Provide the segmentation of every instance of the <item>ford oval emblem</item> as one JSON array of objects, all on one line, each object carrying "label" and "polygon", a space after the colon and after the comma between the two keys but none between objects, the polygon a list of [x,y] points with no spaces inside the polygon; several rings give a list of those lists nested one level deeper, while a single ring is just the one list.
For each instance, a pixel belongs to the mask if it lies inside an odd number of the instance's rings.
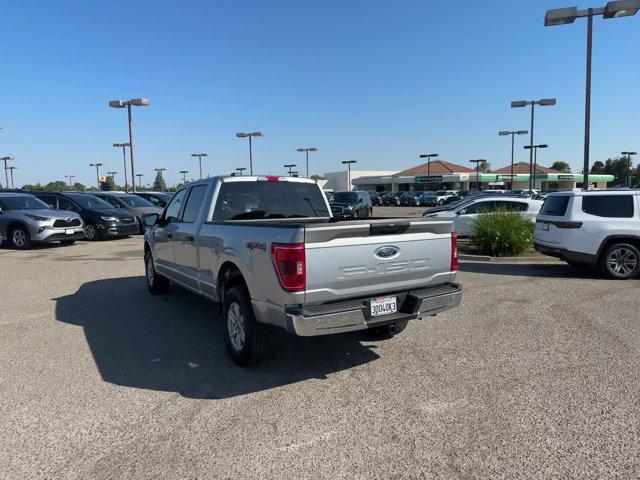
[{"label": "ford oval emblem", "polygon": [[384,258],[388,258],[396,256],[399,252],[398,248],[394,246],[383,246],[381,247],[380,247],[375,250],[375,254],[377,257]]}]

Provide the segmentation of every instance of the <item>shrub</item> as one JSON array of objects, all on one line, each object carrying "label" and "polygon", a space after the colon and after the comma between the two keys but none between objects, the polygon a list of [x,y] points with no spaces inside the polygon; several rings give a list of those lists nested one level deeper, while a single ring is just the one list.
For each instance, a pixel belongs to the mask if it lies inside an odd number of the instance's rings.
[{"label": "shrub", "polygon": [[520,212],[500,209],[480,214],[473,225],[473,242],[478,248],[480,254],[495,256],[516,256],[522,254],[532,244],[534,232],[534,224]]}]

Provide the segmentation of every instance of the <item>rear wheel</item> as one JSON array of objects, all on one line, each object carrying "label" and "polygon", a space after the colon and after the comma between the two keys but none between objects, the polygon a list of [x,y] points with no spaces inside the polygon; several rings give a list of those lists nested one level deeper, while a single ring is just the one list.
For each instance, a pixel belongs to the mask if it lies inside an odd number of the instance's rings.
[{"label": "rear wheel", "polygon": [[601,256],[599,260],[599,266],[602,272],[606,274],[611,278],[624,280],[634,278],[640,271],[640,251],[634,245],[623,243],[610,245]]},{"label": "rear wheel", "polygon": [[223,323],[225,344],[231,358],[237,365],[245,367],[258,363],[268,351],[271,334],[267,327],[256,321],[248,292],[245,286],[233,286],[224,296]]},{"label": "rear wheel", "polygon": [[12,228],[8,236],[9,242],[12,248],[22,250],[31,249],[31,240],[29,232],[23,227],[18,225]]}]

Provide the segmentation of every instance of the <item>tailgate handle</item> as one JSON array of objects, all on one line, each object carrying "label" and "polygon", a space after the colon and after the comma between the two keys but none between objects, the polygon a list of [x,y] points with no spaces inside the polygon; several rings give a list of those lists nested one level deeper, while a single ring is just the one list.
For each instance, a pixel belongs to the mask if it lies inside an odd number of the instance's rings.
[{"label": "tailgate handle", "polygon": [[374,224],[370,224],[370,235],[380,235],[395,234],[402,233],[406,231],[410,228],[410,222],[392,222],[394,223]]}]

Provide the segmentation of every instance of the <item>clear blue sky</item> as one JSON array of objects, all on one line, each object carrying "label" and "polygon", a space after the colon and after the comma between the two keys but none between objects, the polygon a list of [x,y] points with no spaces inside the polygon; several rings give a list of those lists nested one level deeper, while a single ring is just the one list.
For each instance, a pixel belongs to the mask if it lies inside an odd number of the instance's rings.
[{"label": "clear blue sky", "polygon": [[[550,144],[550,149],[539,156],[543,165],[562,159],[579,171],[582,160],[586,21],[563,27],[543,27],[545,9],[570,5],[572,1],[460,1],[445,12],[437,9],[453,2],[419,1],[180,1],[0,1],[3,20],[0,93],[0,155],[16,156],[16,183],[47,182],[71,173],[86,184],[95,178],[89,162],[105,162],[107,169],[122,172],[121,153],[110,144],[128,140],[125,111],[106,108],[109,99],[148,97],[152,106],[134,109],[137,166],[152,181],[153,167],[166,167],[169,184],[178,181],[180,168],[197,174],[197,161],[188,156],[195,151],[210,152],[204,173],[223,174],[248,163],[247,142],[234,138],[235,131],[262,130],[266,137],[255,141],[254,158],[257,172],[283,173],[282,163],[304,163],[295,147],[309,145],[320,148],[312,158],[312,173],[338,170],[343,159],[357,159],[359,169],[402,169],[418,164],[418,153],[439,152],[442,159],[462,164],[473,158],[487,158],[495,168],[508,162],[509,140],[496,133],[501,129],[529,129],[528,111],[508,108],[511,100],[557,96],[559,105],[538,110],[535,141]],[[592,121],[592,160],[603,159],[627,149],[640,150],[639,75],[640,16],[615,20],[595,19]],[[518,148],[518,159],[525,159],[525,152]]]}]

